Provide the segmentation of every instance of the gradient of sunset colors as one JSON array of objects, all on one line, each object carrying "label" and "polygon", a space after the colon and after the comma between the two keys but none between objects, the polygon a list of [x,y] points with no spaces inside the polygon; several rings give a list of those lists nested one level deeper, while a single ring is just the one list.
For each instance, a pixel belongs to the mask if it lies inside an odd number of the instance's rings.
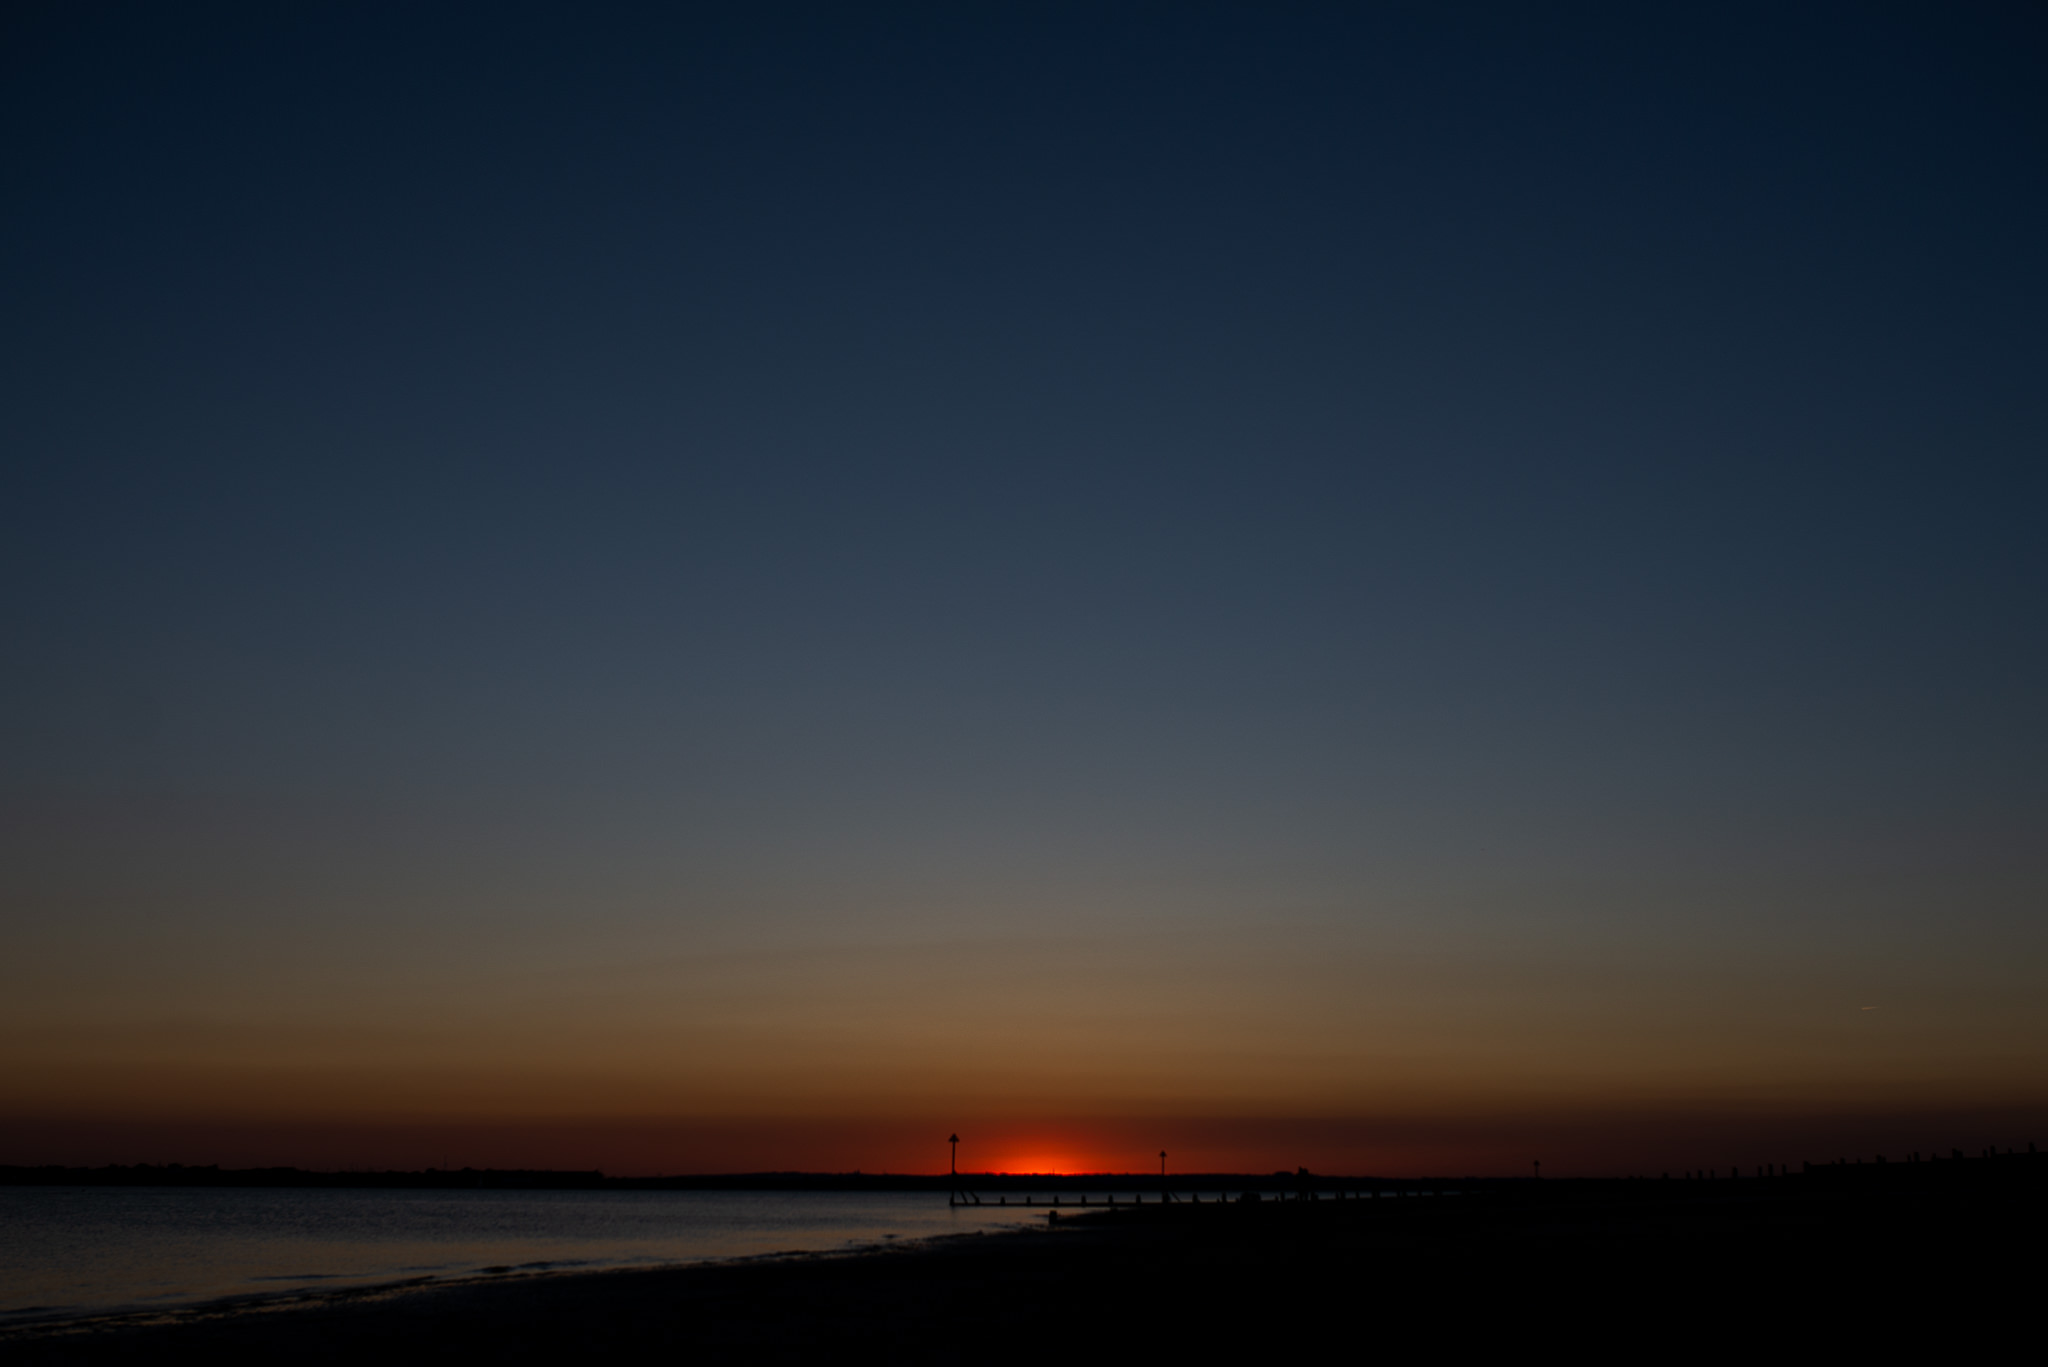
[{"label": "gradient of sunset colors", "polygon": [[2048,537],[2047,21],[2037,8],[1482,9],[1222,6],[694,7],[661,17],[552,6],[11,10],[0,51],[8,171],[0,222],[0,626],[0,1161],[944,1172],[950,1132],[974,1171],[1262,1171],[1618,1173],[2048,1139]]}]

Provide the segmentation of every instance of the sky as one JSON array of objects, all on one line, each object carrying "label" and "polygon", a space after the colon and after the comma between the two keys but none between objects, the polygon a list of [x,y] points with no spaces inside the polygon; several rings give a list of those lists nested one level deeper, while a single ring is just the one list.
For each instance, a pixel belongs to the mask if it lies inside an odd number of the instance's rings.
[{"label": "sky", "polygon": [[1293,1170],[1363,1173],[1629,1173],[2048,1140],[2048,538],[2048,17],[2012,6],[441,5],[9,6],[0,50],[0,1162],[600,1167],[611,1172],[944,1171],[950,1132],[973,1170]]}]

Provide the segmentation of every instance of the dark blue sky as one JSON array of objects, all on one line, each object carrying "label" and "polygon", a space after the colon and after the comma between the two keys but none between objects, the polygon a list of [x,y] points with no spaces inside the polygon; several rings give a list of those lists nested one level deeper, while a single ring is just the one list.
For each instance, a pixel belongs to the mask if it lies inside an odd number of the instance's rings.
[{"label": "dark blue sky", "polygon": [[[2048,391],[2048,24],[2034,7],[1482,8],[1029,6],[587,12],[577,7],[16,7],[0,37],[1,629],[0,805],[10,830],[0,912],[34,945],[53,1021],[125,936],[195,956],[272,935],[280,961],[327,955],[341,930],[637,947],[1176,930],[1225,958],[1241,936],[1310,924],[1354,949],[1387,934],[1592,946],[1652,924],[1644,971],[1683,973],[1686,941],[1792,932],[1821,944],[1882,932],[1890,972],[1953,951],[1952,1003],[2039,954],[2048,750],[2042,462]],[[2048,1085],[2048,1031],[2035,1013],[2020,1028],[2008,1090]]]}]

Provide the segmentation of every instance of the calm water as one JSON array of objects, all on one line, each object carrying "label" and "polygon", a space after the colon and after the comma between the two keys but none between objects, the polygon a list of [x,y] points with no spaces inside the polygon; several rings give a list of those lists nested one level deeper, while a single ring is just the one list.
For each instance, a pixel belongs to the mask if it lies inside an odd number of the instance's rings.
[{"label": "calm water", "polygon": [[943,1194],[648,1192],[368,1191],[144,1188],[0,1187],[0,1324],[124,1308],[161,1307],[234,1296],[268,1296],[426,1277],[451,1279],[495,1269],[602,1269],[798,1251],[829,1252],[899,1240],[1016,1226],[1032,1216],[1018,1209],[948,1210]]}]

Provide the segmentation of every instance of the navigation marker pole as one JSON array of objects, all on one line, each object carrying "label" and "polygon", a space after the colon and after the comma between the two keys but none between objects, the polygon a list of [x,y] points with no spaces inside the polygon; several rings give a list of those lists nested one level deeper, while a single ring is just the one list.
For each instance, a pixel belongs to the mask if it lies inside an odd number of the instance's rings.
[{"label": "navigation marker pole", "polygon": [[951,1190],[949,1196],[949,1207],[982,1204],[977,1194],[965,1192],[961,1189],[958,1179],[957,1160],[957,1146],[960,1141],[957,1133],[948,1137],[952,1155],[950,1164]]}]

